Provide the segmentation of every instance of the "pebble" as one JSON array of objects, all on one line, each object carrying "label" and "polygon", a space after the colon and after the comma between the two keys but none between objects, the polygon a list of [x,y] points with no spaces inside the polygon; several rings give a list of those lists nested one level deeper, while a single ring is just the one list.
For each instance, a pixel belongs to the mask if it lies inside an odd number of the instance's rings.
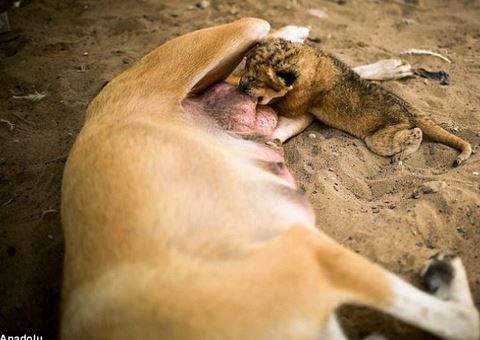
[{"label": "pebble", "polygon": [[90,54],[87,52],[83,52],[83,56],[87,56]]},{"label": "pebble", "polygon": [[307,41],[308,40],[315,43],[321,43],[322,41],[323,40],[319,37],[307,37]]},{"label": "pebble", "polygon": [[443,181],[429,181],[431,182],[426,182],[421,185],[415,189],[412,195],[412,197],[416,199],[420,197],[425,194],[437,193],[438,192],[447,187],[447,183]]},{"label": "pebble", "polygon": [[311,133],[307,136],[312,139],[316,139],[316,134],[315,133]]},{"label": "pebble", "polygon": [[402,23],[406,24],[404,25],[409,25],[416,24],[415,20],[408,18],[402,18]]},{"label": "pebble", "polygon": [[325,19],[328,18],[328,15],[325,10],[319,9],[310,9],[309,11],[308,9],[308,14],[310,14],[310,15],[321,19]]},{"label": "pebble", "polygon": [[209,7],[210,5],[210,1],[204,0],[200,2],[198,6],[203,9],[205,9]]},{"label": "pebble", "polygon": [[471,173],[473,174],[471,175],[478,176],[479,176],[479,172],[475,171]]}]

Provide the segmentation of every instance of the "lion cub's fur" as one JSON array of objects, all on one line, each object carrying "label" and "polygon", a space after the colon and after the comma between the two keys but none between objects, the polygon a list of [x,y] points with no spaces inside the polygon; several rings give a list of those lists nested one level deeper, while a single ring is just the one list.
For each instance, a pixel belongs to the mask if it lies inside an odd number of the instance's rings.
[{"label": "lion cub's fur", "polygon": [[417,150],[424,134],[434,141],[448,145],[461,151],[453,164],[458,165],[470,157],[472,150],[469,143],[443,129],[427,116],[410,105],[400,97],[386,90],[377,84],[363,79],[345,64],[333,56],[304,44],[290,42],[282,39],[265,39],[248,53],[246,63],[246,69],[240,80],[240,89],[251,95],[259,98],[259,102],[263,104],[270,103],[282,115],[292,118],[311,113],[327,125],[347,132],[365,141],[370,150],[382,156],[393,156],[393,161],[400,161],[406,156]]}]

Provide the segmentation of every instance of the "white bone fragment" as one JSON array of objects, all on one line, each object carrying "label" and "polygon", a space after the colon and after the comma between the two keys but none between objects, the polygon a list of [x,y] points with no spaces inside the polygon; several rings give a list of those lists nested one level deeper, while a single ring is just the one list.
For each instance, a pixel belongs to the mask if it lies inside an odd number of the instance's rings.
[{"label": "white bone fragment", "polygon": [[381,60],[375,63],[356,67],[352,69],[363,78],[371,80],[383,80],[398,79],[414,75],[413,74],[410,64],[406,63],[399,59],[384,59],[386,60]]},{"label": "white bone fragment", "polygon": [[302,26],[289,25],[281,28],[273,32],[268,35],[269,38],[280,38],[294,42],[301,43],[309,36],[310,30],[308,27]]},{"label": "white bone fragment", "polygon": [[34,101],[39,101],[45,97],[47,95],[44,93],[40,93],[37,91],[35,91],[35,93],[27,95],[21,96],[15,96],[17,95],[12,96],[12,98],[17,99],[24,99]]},{"label": "white bone fragment", "polygon": [[441,59],[448,62],[449,63],[451,63],[451,60],[444,56],[436,52],[430,51],[432,50],[423,49],[411,48],[413,49],[408,49],[401,52],[400,55],[410,54],[415,55],[430,55]]}]

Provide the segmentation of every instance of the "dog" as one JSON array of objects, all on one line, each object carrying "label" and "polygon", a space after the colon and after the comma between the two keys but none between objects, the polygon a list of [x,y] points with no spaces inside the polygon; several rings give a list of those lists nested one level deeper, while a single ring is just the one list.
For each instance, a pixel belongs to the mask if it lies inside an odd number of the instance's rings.
[{"label": "dog", "polygon": [[[88,107],[85,123],[68,157],[62,184],[61,215],[65,236],[65,251],[60,336],[66,339],[345,339],[334,310],[344,303],[365,305],[382,311],[445,338],[476,339],[479,335],[478,313],[473,304],[461,259],[435,260],[428,268],[426,278],[432,288],[448,300],[422,292],[395,275],[340,245],[316,228],[312,208],[284,165],[282,149],[268,143],[279,117],[267,107],[257,107],[225,84],[216,85],[229,75],[253,45],[268,34],[271,25],[261,19],[245,18],[234,22],[189,33],[165,43],[106,85]],[[241,111],[238,116],[228,112],[229,100]],[[233,98],[222,102],[221,95]]]}]

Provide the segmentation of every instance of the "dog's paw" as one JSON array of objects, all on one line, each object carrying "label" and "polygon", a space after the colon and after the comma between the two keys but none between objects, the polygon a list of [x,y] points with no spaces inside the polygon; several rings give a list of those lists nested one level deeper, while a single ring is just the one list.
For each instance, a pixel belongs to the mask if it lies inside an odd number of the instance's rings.
[{"label": "dog's paw", "polygon": [[442,254],[434,256],[427,261],[426,265],[421,274],[425,288],[429,293],[443,300],[449,300],[451,297],[450,290],[451,284],[455,276],[455,271],[452,265],[453,256]]},{"label": "dog's paw", "polygon": [[269,34],[268,38],[280,38],[294,42],[303,43],[308,36],[310,31],[309,27],[301,26],[289,25],[281,28]]},{"label": "dog's paw", "polygon": [[265,141],[265,144],[275,149],[281,149],[282,145],[280,139],[276,138],[272,140],[269,140]]}]

